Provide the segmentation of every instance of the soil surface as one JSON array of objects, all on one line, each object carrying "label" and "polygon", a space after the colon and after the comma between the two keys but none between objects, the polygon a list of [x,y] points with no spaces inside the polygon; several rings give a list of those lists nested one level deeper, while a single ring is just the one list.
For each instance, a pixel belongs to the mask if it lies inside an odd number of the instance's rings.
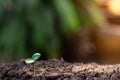
[{"label": "soil surface", "polygon": [[37,64],[37,70],[36,75],[33,75],[33,64],[26,64],[23,60],[16,62],[11,63],[3,64],[0,65],[0,80],[120,80],[120,64],[110,65],[101,65],[94,63],[82,64],[84,63],[71,63],[65,62],[65,61],[61,59],[62,60],[56,59],[49,59],[51,60],[43,61],[38,61]]}]

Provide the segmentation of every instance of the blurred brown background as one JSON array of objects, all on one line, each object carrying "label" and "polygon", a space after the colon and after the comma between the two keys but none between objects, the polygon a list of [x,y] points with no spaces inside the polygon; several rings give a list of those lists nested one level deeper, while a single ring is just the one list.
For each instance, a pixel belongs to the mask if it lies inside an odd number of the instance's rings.
[{"label": "blurred brown background", "polygon": [[58,58],[63,57],[66,61],[77,62],[88,62],[95,61],[101,63],[120,63],[120,9],[120,4],[119,6],[120,1],[118,0],[1,0],[0,3],[0,56],[1,60],[5,61],[16,60],[28,57],[34,53],[39,52],[42,54],[41,59]]},{"label": "blurred brown background", "polygon": [[[71,59],[74,61],[74,60],[80,62],[78,61],[88,62],[95,61],[101,63],[119,63],[120,61],[120,11],[119,0],[95,0],[95,4],[91,1],[87,1],[83,0],[79,1],[79,0],[77,2],[78,7],[84,9],[85,12],[89,14],[92,18],[96,18],[97,16],[97,20],[95,19],[97,21],[93,21],[98,24],[87,25],[86,27],[86,25],[82,28],[75,34],[72,37],[68,38],[66,42],[64,42],[69,44],[66,46],[68,51],[67,51],[63,54],[66,56],[72,53],[71,56],[75,59]],[[72,58],[68,56],[67,60],[72,60],[70,59]],[[69,49],[71,50],[73,51],[69,51]],[[86,4],[83,4],[84,3]],[[66,53],[68,54],[65,54]]]}]

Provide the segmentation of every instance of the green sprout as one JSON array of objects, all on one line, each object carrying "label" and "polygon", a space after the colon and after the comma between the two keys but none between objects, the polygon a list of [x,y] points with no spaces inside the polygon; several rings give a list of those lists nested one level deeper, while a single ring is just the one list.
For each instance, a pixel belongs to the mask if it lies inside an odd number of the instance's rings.
[{"label": "green sprout", "polygon": [[36,73],[36,60],[38,60],[40,58],[41,54],[40,53],[36,53],[31,57],[33,58],[29,58],[25,59],[25,62],[28,64],[35,63],[33,64],[34,66],[34,76]]}]

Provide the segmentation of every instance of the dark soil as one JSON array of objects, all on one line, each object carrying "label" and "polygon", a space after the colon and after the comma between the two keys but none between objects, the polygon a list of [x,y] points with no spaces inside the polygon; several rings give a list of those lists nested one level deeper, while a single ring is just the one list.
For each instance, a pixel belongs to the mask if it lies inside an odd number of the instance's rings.
[{"label": "dark soil", "polygon": [[53,59],[51,60],[37,62],[37,71],[36,75],[33,75],[33,65],[31,64],[27,64],[22,60],[18,62],[14,62],[10,64],[10,63],[5,64],[1,64],[0,67],[0,80],[120,80],[120,64],[110,65],[99,65],[95,63],[90,63],[86,64],[80,63],[69,63],[64,61],[64,60]]}]

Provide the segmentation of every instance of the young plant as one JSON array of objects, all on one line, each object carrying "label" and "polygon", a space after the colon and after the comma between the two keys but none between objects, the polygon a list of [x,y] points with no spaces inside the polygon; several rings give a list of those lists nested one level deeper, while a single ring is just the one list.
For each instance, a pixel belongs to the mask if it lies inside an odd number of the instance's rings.
[{"label": "young plant", "polygon": [[34,72],[34,76],[36,73],[36,60],[38,60],[40,58],[41,54],[40,53],[36,53],[30,58],[25,59],[25,61],[28,65],[29,64],[33,63],[34,70],[33,68]]}]

